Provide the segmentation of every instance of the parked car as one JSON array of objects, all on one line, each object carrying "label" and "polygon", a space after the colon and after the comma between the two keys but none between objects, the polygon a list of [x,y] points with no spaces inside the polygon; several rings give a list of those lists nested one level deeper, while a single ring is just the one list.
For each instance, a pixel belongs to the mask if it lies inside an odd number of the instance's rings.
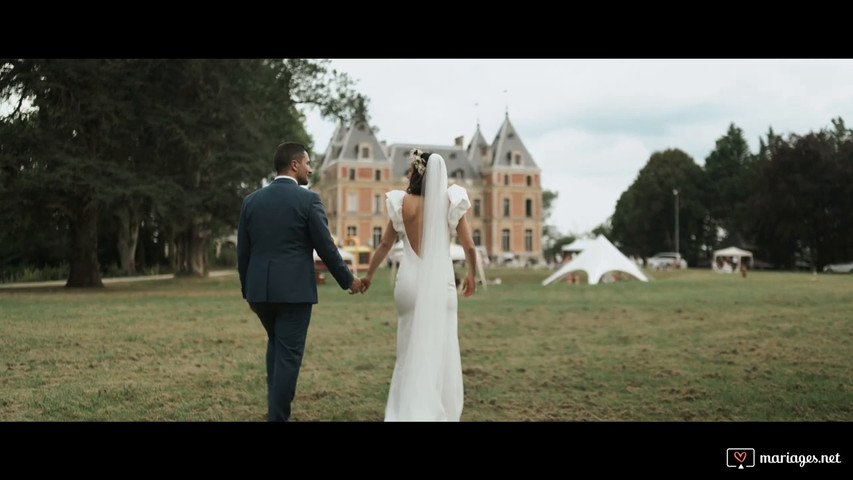
[{"label": "parked car", "polygon": [[824,265],[823,271],[829,273],[853,273],[853,261],[849,262]]},{"label": "parked car", "polygon": [[658,270],[672,268],[678,268],[685,269],[688,267],[686,260],[681,257],[678,253],[672,252],[660,252],[646,259],[646,268]]}]

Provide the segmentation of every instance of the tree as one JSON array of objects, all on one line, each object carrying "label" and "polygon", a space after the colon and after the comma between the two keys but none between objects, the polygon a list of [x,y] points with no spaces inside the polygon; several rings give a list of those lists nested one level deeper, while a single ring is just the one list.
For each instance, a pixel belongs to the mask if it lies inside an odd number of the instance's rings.
[{"label": "tree", "polygon": [[783,267],[795,267],[802,261],[813,270],[842,256],[852,253],[849,240],[853,230],[853,187],[853,142],[849,134],[843,134],[843,123],[839,120],[834,131],[824,130],[803,135],[791,135],[788,140],[777,142],[771,154],[761,159],[758,164],[759,171],[747,206],[757,244],[769,260]]},{"label": "tree", "polygon": [[[115,219],[116,246],[123,271],[131,270],[143,220],[155,225],[160,244],[169,244],[176,272],[202,276],[205,272],[205,243],[213,233],[235,226],[242,197],[272,176],[271,151],[284,139],[301,141],[311,148],[311,138],[304,129],[304,117],[296,105],[317,105],[323,115],[344,118],[359,109],[366,113],[367,100],[350,89],[347,76],[327,69],[328,61],[247,59],[237,60],[203,59],[96,59],[92,60],[0,59],[0,100],[18,99],[18,107],[29,101],[33,106],[31,143],[15,147],[29,154],[3,161],[11,170],[28,172],[3,179],[18,193],[25,191],[24,177],[30,183],[50,184],[58,178],[66,180],[43,193],[59,224],[67,223],[70,269],[67,286],[100,286],[99,223],[105,216]],[[7,118],[23,119],[24,108],[16,108]]]},{"label": "tree", "polygon": [[595,236],[603,235],[608,239],[612,237],[612,230],[613,230],[611,222],[612,221],[612,217],[605,222],[595,227],[591,232]]},{"label": "tree", "polygon": [[701,246],[701,234],[706,210],[702,182],[703,174],[701,169],[690,156],[678,149],[670,149],[653,153],[632,184],[619,198],[612,219],[612,240],[627,255],[645,257],[659,251],[675,251],[675,199],[674,190],[678,189],[679,207],[679,251],[690,264],[696,264]]},{"label": "tree", "polygon": [[[5,66],[0,72],[0,87],[5,100],[11,92],[32,104],[31,116],[36,135],[30,138],[31,178],[51,187],[42,189],[41,200],[55,209],[53,214],[67,225],[70,242],[69,259],[70,269],[67,287],[101,286],[98,258],[97,223],[99,212],[112,191],[125,183],[115,154],[134,128],[127,120],[127,81],[133,81],[125,76],[128,60],[104,59],[71,60],[10,59],[0,62]],[[10,116],[14,118],[23,112],[18,111]]]},{"label": "tree", "polygon": [[557,255],[563,256],[562,247],[571,243],[575,241],[576,237],[570,235],[563,237],[557,238],[550,247],[546,248],[543,253],[546,261],[556,261]]},{"label": "tree", "polygon": [[546,246],[543,252],[546,261],[554,257],[552,254],[549,258],[549,246],[553,246],[556,241],[560,238],[561,234],[555,227],[546,223],[546,222],[552,213],[554,204],[559,194],[557,191],[543,190],[542,195],[542,219],[543,223],[542,230],[542,244]]},{"label": "tree", "polygon": [[706,243],[712,247],[717,247],[717,228],[723,229],[729,238],[742,239],[746,231],[745,203],[751,194],[751,187],[755,174],[755,157],[750,153],[741,129],[731,124],[726,134],[716,141],[715,148],[705,160],[705,181],[709,218],[709,225],[705,227],[709,233]]},{"label": "tree", "polygon": [[45,188],[51,188],[53,182],[44,183],[46,177],[42,172],[45,167],[43,162],[39,162],[32,149],[37,143],[36,125],[32,116],[23,113],[0,120],[0,203],[3,207],[0,211],[0,263],[0,278],[10,280],[26,267],[42,268],[62,264],[67,256],[65,241],[68,228],[67,220],[59,214],[62,205],[55,203],[53,195],[45,194]]}]

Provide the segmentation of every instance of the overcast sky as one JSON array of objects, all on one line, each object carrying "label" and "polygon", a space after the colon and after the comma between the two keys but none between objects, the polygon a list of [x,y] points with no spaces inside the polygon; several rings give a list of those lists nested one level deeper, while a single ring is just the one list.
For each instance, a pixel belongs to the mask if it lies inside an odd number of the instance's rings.
[{"label": "overcast sky", "polygon": [[[506,112],[532,157],[542,170],[542,188],[560,192],[549,222],[565,234],[584,234],[610,218],[619,197],[631,184],[653,153],[676,147],[688,153],[700,167],[731,123],[742,129],[753,154],[771,126],[780,135],[804,134],[832,126],[831,119],[841,116],[849,127],[853,126],[853,59],[415,59],[334,59],[331,66],[357,80],[356,89],[370,98],[371,125],[376,127],[380,142],[451,145],[456,136],[464,136],[466,148],[478,124],[484,136],[490,143],[497,134]],[[321,119],[315,111],[307,111],[309,133],[314,137],[317,150],[323,152],[330,138],[335,124]]]}]

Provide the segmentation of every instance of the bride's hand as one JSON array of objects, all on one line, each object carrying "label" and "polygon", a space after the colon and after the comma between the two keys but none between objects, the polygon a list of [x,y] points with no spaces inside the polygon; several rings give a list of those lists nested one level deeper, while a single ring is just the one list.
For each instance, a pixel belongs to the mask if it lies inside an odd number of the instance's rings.
[{"label": "bride's hand", "polygon": [[463,297],[470,297],[476,290],[476,283],[473,275],[467,275],[463,281]]},{"label": "bride's hand", "polygon": [[363,293],[363,287],[361,281],[362,280],[357,277],[355,277],[351,286],[348,290],[349,294],[354,294],[359,292]]},{"label": "bride's hand", "polygon": [[372,280],[370,277],[364,276],[366,277],[361,278],[362,287],[361,292],[362,294],[366,292],[369,288]]}]

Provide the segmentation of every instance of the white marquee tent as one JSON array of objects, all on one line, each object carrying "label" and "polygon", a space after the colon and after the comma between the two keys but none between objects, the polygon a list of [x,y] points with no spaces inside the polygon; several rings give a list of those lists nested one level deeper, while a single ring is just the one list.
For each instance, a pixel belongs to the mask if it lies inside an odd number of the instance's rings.
[{"label": "white marquee tent", "polygon": [[599,235],[594,241],[584,247],[580,254],[576,256],[543,281],[542,286],[547,285],[574,271],[582,270],[587,273],[589,285],[596,285],[605,273],[612,271],[618,271],[627,273],[644,282],[649,280],[639,268],[636,263],[632,261],[623,254],[603,235]]},{"label": "white marquee tent", "polygon": [[714,251],[710,268],[715,269],[717,265],[717,257],[732,258],[737,265],[741,265],[744,259],[749,259],[748,265],[752,268],[753,256],[751,252],[734,246]]},{"label": "white marquee tent", "polygon": [[[350,252],[339,249],[339,253],[345,262],[353,262],[355,259],[354,254]],[[322,261],[315,249],[313,252],[313,257],[315,262]]]}]

